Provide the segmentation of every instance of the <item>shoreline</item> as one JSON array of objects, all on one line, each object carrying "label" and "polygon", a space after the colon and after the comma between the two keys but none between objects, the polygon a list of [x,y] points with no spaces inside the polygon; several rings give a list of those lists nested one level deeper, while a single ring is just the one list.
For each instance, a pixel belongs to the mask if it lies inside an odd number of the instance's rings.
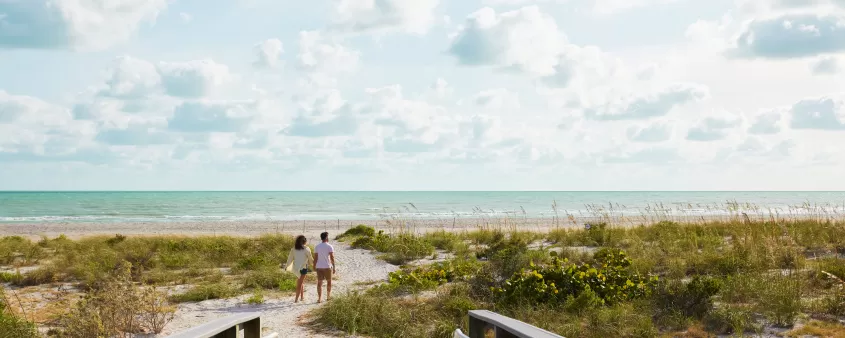
[{"label": "shoreline", "polygon": [[662,221],[671,221],[685,223],[699,223],[725,221],[802,220],[807,219],[841,221],[845,221],[845,215],[833,214],[779,215],[737,215],[695,216],[655,216],[647,217],[603,216],[560,218],[464,218],[442,219],[396,219],[374,220],[307,220],[301,221],[278,220],[201,221],[136,222],[53,222],[21,223],[0,223],[0,236],[55,237],[62,235],[74,238],[101,235],[187,235],[191,236],[212,235],[251,236],[275,233],[297,235],[316,236],[323,231],[328,231],[333,236],[359,224],[364,224],[386,232],[407,232],[422,233],[434,231],[467,231],[483,229],[495,229],[545,232],[556,229],[573,229],[580,228],[589,223],[606,222],[614,226],[623,226],[630,227],[653,224]]}]

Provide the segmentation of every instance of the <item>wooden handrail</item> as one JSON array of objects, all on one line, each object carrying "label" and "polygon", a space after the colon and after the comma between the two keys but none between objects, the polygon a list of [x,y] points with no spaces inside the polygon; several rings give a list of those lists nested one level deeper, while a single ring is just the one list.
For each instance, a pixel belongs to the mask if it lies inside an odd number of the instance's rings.
[{"label": "wooden handrail", "polygon": [[259,312],[248,312],[225,317],[210,321],[203,324],[169,336],[167,338],[234,338],[239,337],[238,332],[243,330],[242,338],[261,338],[261,321]]},{"label": "wooden handrail", "polygon": [[[457,329],[454,337],[484,338],[487,331],[492,330],[495,338],[564,338],[564,337],[517,320],[486,310],[470,310],[469,315],[469,330],[467,336]],[[243,330],[242,338],[261,338],[260,312],[249,312],[220,318],[169,336],[167,338],[234,338],[239,337],[238,333]],[[272,333],[265,338],[279,337],[277,333]]]},{"label": "wooden handrail", "polygon": [[469,328],[468,337],[473,338],[484,338],[487,331],[492,330],[495,338],[564,338],[564,337],[517,320],[486,310],[471,310],[469,313]]}]

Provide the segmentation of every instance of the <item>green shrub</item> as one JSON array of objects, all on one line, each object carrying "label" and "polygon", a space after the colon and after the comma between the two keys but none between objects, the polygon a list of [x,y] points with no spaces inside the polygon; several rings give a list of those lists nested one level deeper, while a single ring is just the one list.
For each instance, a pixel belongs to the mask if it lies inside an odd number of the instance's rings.
[{"label": "green shrub", "polygon": [[551,265],[541,266],[531,265],[529,269],[516,274],[506,281],[503,286],[495,290],[499,297],[501,302],[512,304],[526,303],[530,304],[551,303],[557,303],[565,301],[570,297],[577,297],[583,292],[590,290],[596,294],[603,304],[613,304],[627,300],[640,298],[649,295],[658,278],[643,276],[628,269],[631,264],[630,260],[623,251],[616,249],[605,249],[596,253],[594,257],[596,261],[595,265],[581,264],[568,264],[566,259],[562,260],[554,257]]},{"label": "green shrub", "polygon": [[185,293],[172,296],[171,300],[175,302],[198,302],[213,299],[222,299],[234,297],[240,294],[240,290],[230,284],[223,282],[218,283],[196,285]]},{"label": "green shrub", "polygon": [[263,293],[260,289],[256,289],[250,297],[246,299],[246,303],[248,304],[255,305],[263,304],[265,301]]},{"label": "green shrub", "polygon": [[351,246],[354,248],[359,248],[377,251],[386,254],[381,257],[392,264],[400,265],[410,261],[422,258],[433,254],[435,250],[434,246],[430,243],[419,237],[409,234],[389,235],[380,231],[373,236],[362,236],[354,240]]},{"label": "green shrub", "polygon": [[12,310],[7,297],[6,296],[4,288],[0,285],[0,337],[7,338],[25,338],[38,337],[38,333],[35,324],[15,314]]},{"label": "green shrub", "polygon": [[760,299],[758,311],[766,315],[775,325],[783,327],[788,327],[793,325],[802,308],[802,287],[803,282],[799,274],[791,274],[784,276],[779,273],[767,280],[767,287],[763,289],[763,293]]},{"label": "green shrub", "polygon": [[389,283],[396,287],[404,288],[409,291],[418,291],[432,289],[440,285],[458,280],[467,280],[476,274],[479,270],[481,266],[477,261],[460,259],[456,259],[448,261],[432,264],[427,266],[417,267],[395,271],[389,274]]},{"label": "green shrub", "polygon": [[343,233],[335,238],[337,240],[342,240],[347,238],[364,237],[370,237],[375,236],[376,233],[374,228],[362,224],[351,228],[347,230]]},{"label": "green shrub", "polygon": [[679,281],[663,282],[654,294],[653,301],[656,313],[656,317],[673,319],[684,318],[689,318],[702,319],[713,309],[713,297],[718,294],[723,285],[721,280],[715,278],[703,276],[696,276],[686,284]]},{"label": "green shrub", "polygon": [[293,281],[295,286],[296,276],[288,272],[283,271],[277,268],[266,268],[264,269],[255,271],[251,271],[243,277],[243,288],[268,289],[274,289],[281,288],[280,285],[286,284],[290,281]]},{"label": "green shrub", "polygon": [[732,334],[740,336],[746,331],[756,329],[753,325],[753,312],[750,307],[741,305],[726,305],[726,306],[718,308],[713,311],[705,318],[704,322],[705,326],[709,331],[721,334]]}]

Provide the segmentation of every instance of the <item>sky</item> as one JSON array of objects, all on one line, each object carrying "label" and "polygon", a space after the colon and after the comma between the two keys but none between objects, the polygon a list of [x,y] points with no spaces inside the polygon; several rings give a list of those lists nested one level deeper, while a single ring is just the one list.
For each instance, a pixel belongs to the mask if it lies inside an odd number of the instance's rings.
[{"label": "sky", "polygon": [[845,0],[259,0],[0,0],[0,190],[845,190],[845,4]]}]

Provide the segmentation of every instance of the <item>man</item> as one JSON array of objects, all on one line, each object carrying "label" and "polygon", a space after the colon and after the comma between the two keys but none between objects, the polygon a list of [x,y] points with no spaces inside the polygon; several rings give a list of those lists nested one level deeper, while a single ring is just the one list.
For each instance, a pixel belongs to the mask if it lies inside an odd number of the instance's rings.
[{"label": "man", "polygon": [[315,248],[314,257],[317,277],[318,283],[317,281],[318,291],[317,289],[318,298],[317,303],[320,303],[322,298],[322,286],[323,280],[326,280],[327,286],[326,301],[330,300],[332,285],[332,275],[336,272],[335,267],[334,250],[332,245],[328,244],[329,232],[324,232],[320,234],[321,242]]}]

